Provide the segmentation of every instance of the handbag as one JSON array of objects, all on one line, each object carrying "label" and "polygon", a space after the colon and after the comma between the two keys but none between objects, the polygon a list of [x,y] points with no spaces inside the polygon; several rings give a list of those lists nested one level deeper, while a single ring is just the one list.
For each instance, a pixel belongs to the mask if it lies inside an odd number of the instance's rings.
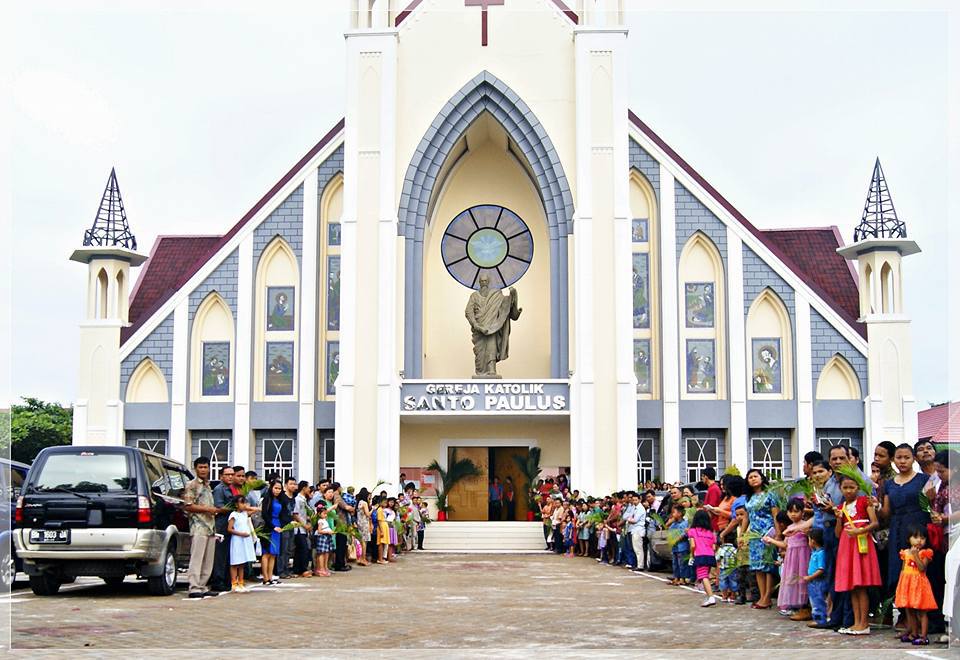
[{"label": "handbag", "polygon": [[927,534],[928,546],[936,552],[944,553],[946,549],[945,544],[945,540],[944,527],[933,523],[928,523],[926,528]]}]

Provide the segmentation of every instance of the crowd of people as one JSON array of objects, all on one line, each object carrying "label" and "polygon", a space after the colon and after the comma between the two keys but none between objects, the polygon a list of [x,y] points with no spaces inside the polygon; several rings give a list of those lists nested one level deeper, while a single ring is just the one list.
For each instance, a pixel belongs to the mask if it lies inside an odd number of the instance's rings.
[{"label": "crowd of people", "polygon": [[250,590],[246,583],[255,580],[266,586],[276,586],[281,580],[331,576],[332,572],[348,572],[355,566],[385,565],[396,561],[403,552],[423,549],[424,531],[430,520],[427,505],[411,482],[396,496],[389,496],[385,489],[375,495],[366,489],[343,488],[339,483],[323,480],[314,485],[306,481],[269,475],[266,481],[240,466],[222,468],[218,485],[210,487],[210,459],[201,456],[193,462],[196,477],[186,485],[184,493],[192,543],[188,577],[190,598],[212,597],[228,591],[242,593]]},{"label": "crowd of people", "polygon": [[845,445],[832,446],[827,457],[813,451],[804,455],[803,478],[793,481],[771,480],[757,468],[741,476],[734,467],[719,478],[714,468],[703,469],[699,485],[664,484],[660,494],[654,488],[586,498],[567,484],[565,475],[536,483],[532,494],[539,507],[547,549],[570,556],[593,557],[597,562],[644,572],[659,560],[653,551],[658,538],[666,541],[672,560],[671,584],[695,589],[704,593],[703,608],[725,603],[775,610],[789,620],[848,635],[869,635],[874,627],[892,626],[901,642],[919,646],[948,639],[946,624],[954,615],[954,593],[960,549],[955,542],[960,526],[960,454],[951,450],[937,452],[929,441],[920,441],[915,445],[881,442],[876,448],[869,475],[862,469],[857,451]]}]

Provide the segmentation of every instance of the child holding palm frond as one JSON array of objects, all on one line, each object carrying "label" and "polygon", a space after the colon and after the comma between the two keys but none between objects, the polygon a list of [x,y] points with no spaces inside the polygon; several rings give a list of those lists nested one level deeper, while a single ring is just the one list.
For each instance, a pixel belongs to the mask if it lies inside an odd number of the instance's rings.
[{"label": "child holding palm frond", "polygon": [[688,524],[684,516],[685,510],[681,504],[676,504],[671,507],[670,516],[667,522],[668,541],[671,545],[673,572],[673,578],[670,583],[674,585],[687,585],[692,583],[692,577],[689,564],[690,545],[686,537]]}]

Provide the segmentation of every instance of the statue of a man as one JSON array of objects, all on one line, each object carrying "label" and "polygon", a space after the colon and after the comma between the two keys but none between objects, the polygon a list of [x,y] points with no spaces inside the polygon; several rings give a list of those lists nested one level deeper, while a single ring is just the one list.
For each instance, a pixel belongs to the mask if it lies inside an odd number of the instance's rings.
[{"label": "statue of a man", "polygon": [[511,320],[518,320],[522,311],[518,306],[517,292],[513,287],[509,287],[509,295],[505,296],[499,289],[490,289],[488,276],[482,275],[479,279],[480,288],[470,295],[465,311],[465,315],[471,327],[475,364],[474,378],[500,378],[496,371],[496,363],[507,358],[510,354],[508,350]]}]

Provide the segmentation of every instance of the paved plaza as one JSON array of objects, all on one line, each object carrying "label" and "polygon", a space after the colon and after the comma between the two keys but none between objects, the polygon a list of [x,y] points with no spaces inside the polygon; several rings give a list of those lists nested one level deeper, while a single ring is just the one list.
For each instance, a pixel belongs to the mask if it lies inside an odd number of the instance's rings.
[{"label": "paved plaza", "polygon": [[[184,590],[169,598],[148,596],[145,583],[129,580],[116,592],[98,580],[86,577],[64,587],[57,597],[40,598],[18,585],[11,598],[14,649],[69,649],[104,656],[111,649],[185,649],[179,645],[202,641],[202,647],[210,650],[226,645],[254,648],[268,643],[265,633],[273,630],[273,646],[295,649],[419,650],[441,656],[488,649],[575,654],[591,649],[604,650],[604,654],[643,648],[664,650],[664,656],[681,657],[675,650],[703,648],[791,649],[817,655],[828,652],[857,658],[869,649],[872,657],[902,657],[907,650],[887,630],[863,639],[843,636],[827,631],[811,631],[770,611],[756,612],[745,606],[724,605],[702,610],[700,594],[665,584],[663,574],[637,575],[582,559],[570,559],[548,554],[508,555],[466,555],[419,553],[403,556],[396,565],[361,568],[331,577],[289,580],[279,586],[201,600],[188,600]],[[923,649],[923,657],[947,657],[946,646]],[[895,654],[873,653],[886,648]]]}]

